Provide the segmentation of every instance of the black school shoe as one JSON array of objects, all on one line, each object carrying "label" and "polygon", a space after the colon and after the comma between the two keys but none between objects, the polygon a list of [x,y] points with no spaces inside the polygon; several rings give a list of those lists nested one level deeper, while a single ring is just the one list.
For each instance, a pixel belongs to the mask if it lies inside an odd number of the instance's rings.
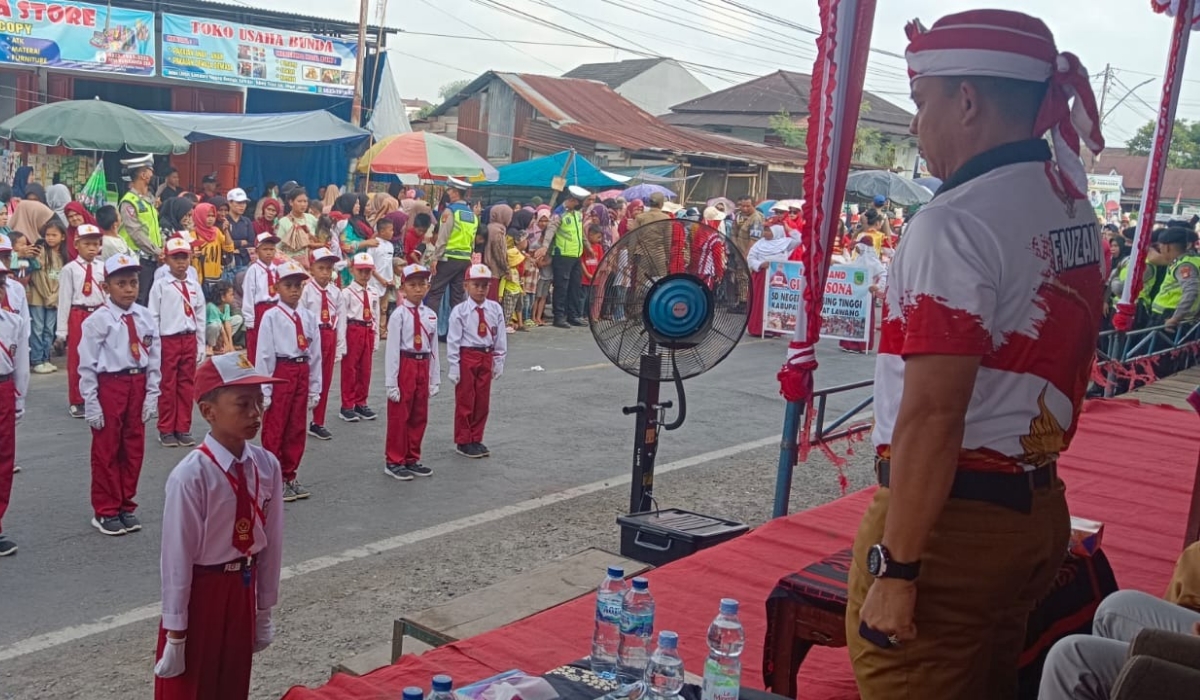
[{"label": "black school shoe", "polygon": [[300,500],[307,499],[312,495],[298,480],[294,480],[287,483],[291,490],[293,496],[293,500]]},{"label": "black school shoe", "polygon": [[73,418],[80,419],[84,418],[84,405],[70,405],[68,411],[69,409],[69,415]]},{"label": "black school shoe", "polygon": [[91,522],[102,534],[110,536],[121,536],[125,535],[127,531],[118,516],[105,517],[95,516]]},{"label": "black school shoe", "polygon": [[140,521],[134,513],[130,512],[122,512],[118,515],[118,519],[125,529],[126,533],[140,531],[142,528]]},{"label": "black school shoe", "polygon": [[339,417],[346,422],[360,422],[360,415],[353,409],[342,408],[339,412]]},{"label": "black school shoe", "polygon": [[332,440],[332,434],[323,426],[313,423],[309,425],[308,433],[309,435],[321,440]]},{"label": "black school shoe", "polygon": [[484,455],[479,450],[477,443],[471,443],[465,444],[456,445],[456,452],[460,455],[473,459],[481,459]]},{"label": "black school shoe", "polygon": [[432,476],[433,472],[431,468],[427,467],[418,462],[416,463],[408,464],[404,466],[404,469],[417,476],[426,477]]},{"label": "black school shoe", "polygon": [[377,413],[369,407],[364,405],[354,407],[354,412],[364,420],[370,421],[377,419]]},{"label": "black school shoe", "polygon": [[490,457],[490,451],[482,442],[473,444],[476,449],[476,451],[480,457]]},{"label": "black school shoe", "polygon": [[18,550],[18,546],[4,535],[0,535],[0,557],[10,556],[16,554]]},{"label": "black school shoe", "polygon": [[385,465],[384,472],[387,475],[397,480],[404,481],[412,481],[414,478],[414,474],[409,467],[399,464],[390,463]]},{"label": "black school shoe", "polygon": [[160,433],[158,440],[162,446],[170,448],[175,448],[180,446],[180,443],[176,435],[172,433]]},{"label": "black school shoe", "polygon": [[180,446],[187,447],[191,447],[196,444],[193,436],[187,432],[176,433],[175,436]]}]

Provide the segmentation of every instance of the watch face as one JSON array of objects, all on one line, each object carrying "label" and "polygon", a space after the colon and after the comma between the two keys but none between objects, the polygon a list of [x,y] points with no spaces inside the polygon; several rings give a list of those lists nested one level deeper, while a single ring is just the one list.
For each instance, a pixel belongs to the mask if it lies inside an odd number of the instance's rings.
[{"label": "watch face", "polygon": [[877,545],[871,547],[868,552],[867,564],[868,572],[873,576],[878,577],[882,572],[884,564],[883,559],[883,555],[880,547]]}]

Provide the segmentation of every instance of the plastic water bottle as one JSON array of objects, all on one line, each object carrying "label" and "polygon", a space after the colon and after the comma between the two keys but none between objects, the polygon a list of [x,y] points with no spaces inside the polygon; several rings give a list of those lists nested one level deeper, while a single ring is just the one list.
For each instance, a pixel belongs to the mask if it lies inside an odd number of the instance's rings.
[{"label": "plastic water bottle", "polygon": [[648,581],[642,577],[633,578],[631,590],[625,593],[621,617],[617,675],[620,682],[626,684],[642,680],[652,646],[655,608],[655,602],[648,589]]},{"label": "plastic water bottle", "polygon": [[615,680],[620,640],[620,625],[624,596],[627,589],[623,568],[611,565],[607,570],[607,575],[597,590],[596,616],[590,660],[592,672],[605,680]]},{"label": "plastic water bottle", "polygon": [[658,638],[658,646],[648,661],[644,676],[645,684],[652,698],[656,700],[671,700],[678,698],[684,683],[685,675],[683,662],[678,653],[678,635],[671,631],[661,631]]},{"label": "plastic water bottle", "polygon": [[402,700],[424,700],[424,693],[422,689],[418,687],[408,687],[403,690],[402,696]]},{"label": "plastic water bottle", "polygon": [[741,668],[740,655],[743,651],[745,640],[745,632],[738,616],[739,602],[733,599],[722,599],[718,615],[711,624],[707,633],[707,641],[709,652],[704,668],[702,694],[702,700],[737,700],[739,696]]},{"label": "plastic water bottle", "polygon": [[[431,691],[426,700],[456,700],[452,690],[453,683],[451,677],[447,675],[438,675],[433,677],[431,687]],[[407,697],[407,690],[405,694]]]}]

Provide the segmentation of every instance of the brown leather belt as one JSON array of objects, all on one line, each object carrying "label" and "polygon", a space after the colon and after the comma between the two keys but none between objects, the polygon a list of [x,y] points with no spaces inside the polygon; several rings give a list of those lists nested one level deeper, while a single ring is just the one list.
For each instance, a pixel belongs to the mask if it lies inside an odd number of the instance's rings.
[{"label": "brown leather belt", "polygon": [[[1023,513],[1032,512],[1033,491],[1052,487],[1057,481],[1057,464],[1050,465],[1020,474],[957,470],[950,491],[950,498],[986,502]],[[877,458],[875,462],[877,481],[880,486],[888,487],[890,483],[890,460]]]}]

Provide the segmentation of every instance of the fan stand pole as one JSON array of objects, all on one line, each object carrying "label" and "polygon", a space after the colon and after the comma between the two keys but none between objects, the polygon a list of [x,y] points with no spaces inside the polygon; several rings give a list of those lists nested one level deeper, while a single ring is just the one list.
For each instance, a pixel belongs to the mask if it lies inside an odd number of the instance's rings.
[{"label": "fan stand pole", "polygon": [[650,511],[653,497],[654,467],[658,444],[659,416],[662,407],[659,402],[660,388],[661,358],[652,351],[641,357],[641,378],[638,385],[638,405],[622,409],[625,414],[636,413],[633,465],[630,499],[630,514]]}]

